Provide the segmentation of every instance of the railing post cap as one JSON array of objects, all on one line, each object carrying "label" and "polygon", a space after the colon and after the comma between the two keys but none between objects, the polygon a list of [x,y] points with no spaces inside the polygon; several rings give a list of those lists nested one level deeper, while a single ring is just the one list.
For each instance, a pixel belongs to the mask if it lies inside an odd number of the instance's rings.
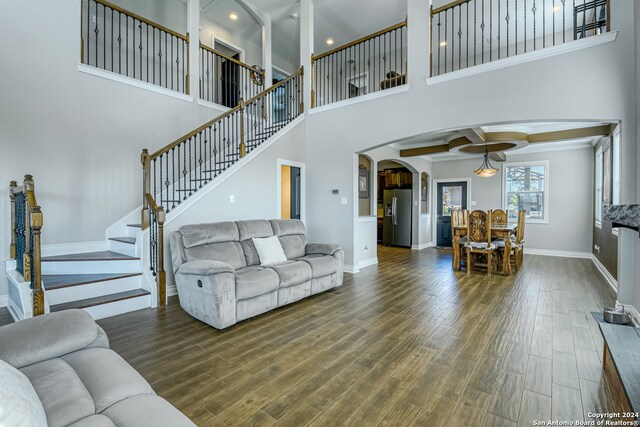
[{"label": "railing post cap", "polygon": [[25,181],[33,181],[33,176],[29,174],[26,174],[24,177]]},{"label": "railing post cap", "polygon": [[13,180],[11,180],[10,183],[10,187],[17,187],[17,181]]}]

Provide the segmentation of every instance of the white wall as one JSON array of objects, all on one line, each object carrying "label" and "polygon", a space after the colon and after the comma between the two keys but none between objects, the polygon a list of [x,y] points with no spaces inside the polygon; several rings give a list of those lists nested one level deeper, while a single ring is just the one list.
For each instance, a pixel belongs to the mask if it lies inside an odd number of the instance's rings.
[{"label": "white wall", "polygon": [[[592,245],[593,207],[592,185],[593,181],[593,170],[592,147],[562,151],[554,151],[517,155],[508,154],[507,162],[521,162],[545,160],[549,162],[548,173],[548,224],[527,223],[525,227],[526,248],[570,252],[590,253]],[[465,160],[437,161],[433,163],[433,179],[454,178],[471,178],[470,199],[478,204],[468,208],[482,210],[503,209],[503,164],[492,162],[501,171],[491,178],[480,178],[472,172],[481,164],[482,158]]]},{"label": "white wall", "polygon": [[[426,8],[421,0],[409,0],[409,91],[334,109],[322,110],[309,115],[307,123],[308,186],[316,189],[308,200],[310,238],[322,237],[341,243],[346,250],[346,264],[353,264],[356,258],[354,245],[353,196],[348,200],[349,206],[341,205],[339,198],[331,197],[330,190],[336,188],[351,195],[355,179],[353,154],[402,138],[447,129],[469,127],[485,124],[526,121],[567,120],[622,120],[623,172],[634,168],[636,138],[635,125],[635,94],[628,89],[635,86],[633,43],[633,1],[618,1],[612,9],[613,28],[619,30],[616,41],[537,60],[434,85],[424,85],[428,73],[428,60],[422,60],[428,40],[428,20],[416,18],[412,13]],[[599,90],[608,95],[593,103],[593,92],[584,89],[593,86],[597,81]],[[326,173],[322,165],[333,165],[332,173]]]},{"label": "white wall", "polygon": [[[80,0],[66,0],[55,2],[3,2],[0,17],[0,55],[4,58],[0,83],[0,182],[6,189],[10,180],[20,180],[27,172],[34,175],[37,197],[44,213],[43,245],[104,240],[105,228],[141,203],[141,177],[140,152],[145,147],[156,150],[218,115],[222,111],[200,106],[195,102],[160,94],[79,72],[77,66],[80,59]],[[9,198],[3,195],[0,199],[0,260],[8,258],[9,240]],[[0,277],[0,295],[7,294],[3,273]]]},{"label": "white wall", "polygon": [[[177,230],[183,225],[192,224],[254,219],[273,219],[278,218],[278,200],[277,195],[280,190],[280,183],[277,178],[278,166],[278,159],[304,163],[304,146],[302,142],[305,134],[305,124],[302,120],[278,140],[254,158],[244,167],[235,172],[233,176],[220,184],[186,210],[177,209],[173,215],[169,215],[165,228],[166,253],[170,255],[168,244],[169,233]],[[174,282],[170,256],[166,256],[165,266],[167,276],[168,286],[172,286]],[[234,195],[235,203],[230,203],[230,195]],[[311,190],[307,187],[305,190],[308,195]]]}]

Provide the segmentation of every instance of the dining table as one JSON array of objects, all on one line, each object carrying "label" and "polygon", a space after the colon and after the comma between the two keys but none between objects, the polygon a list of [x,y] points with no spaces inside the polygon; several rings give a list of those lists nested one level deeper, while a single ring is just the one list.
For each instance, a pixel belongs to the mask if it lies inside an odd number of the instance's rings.
[{"label": "dining table", "polygon": [[[503,274],[508,275],[511,273],[510,255],[512,248],[512,241],[509,237],[514,234],[517,227],[517,223],[495,223],[491,225],[491,231],[492,239],[503,239],[505,243],[505,256],[503,256],[502,269]],[[467,228],[466,224],[461,226],[452,226],[453,234],[452,238],[453,254],[453,269],[457,271],[461,269],[461,254],[459,241],[463,237],[467,235]]]}]

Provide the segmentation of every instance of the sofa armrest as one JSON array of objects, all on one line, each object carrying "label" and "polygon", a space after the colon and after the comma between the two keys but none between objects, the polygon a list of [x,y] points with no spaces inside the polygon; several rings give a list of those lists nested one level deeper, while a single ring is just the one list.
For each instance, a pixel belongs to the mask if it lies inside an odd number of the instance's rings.
[{"label": "sofa armrest", "polygon": [[24,320],[0,328],[0,358],[15,367],[19,368],[39,362],[62,356],[75,351],[92,346],[101,346],[108,343],[104,334],[89,314],[82,310],[67,310]]},{"label": "sofa armrest", "polygon": [[178,268],[177,273],[192,275],[207,276],[222,273],[234,273],[235,269],[230,265],[221,261],[211,260],[197,260],[184,263]]},{"label": "sofa armrest", "polygon": [[333,255],[342,248],[339,244],[316,243],[310,243],[306,245],[305,254],[308,255],[314,254],[327,255]]}]

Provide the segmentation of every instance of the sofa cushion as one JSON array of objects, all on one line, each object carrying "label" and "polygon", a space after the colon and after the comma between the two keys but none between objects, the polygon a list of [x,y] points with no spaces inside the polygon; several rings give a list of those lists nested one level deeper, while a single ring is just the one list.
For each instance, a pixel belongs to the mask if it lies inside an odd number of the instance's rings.
[{"label": "sofa cushion", "polygon": [[107,349],[91,348],[78,351],[65,356],[62,359],[71,366],[90,394],[98,413],[117,402],[130,397],[142,394],[156,394],[140,374],[116,353]]},{"label": "sofa cushion", "polygon": [[292,259],[299,258],[305,255],[305,250],[307,242],[304,223],[299,220],[269,220],[275,235],[279,237],[279,239],[287,259]]},{"label": "sofa cushion", "polygon": [[230,265],[235,269],[239,269],[246,266],[246,262],[242,248],[239,242],[235,241],[227,241],[229,242],[210,243],[185,249],[185,252],[187,261],[206,260],[214,260],[223,262]]},{"label": "sofa cushion", "polygon": [[107,416],[113,423],[119,427],[155,427],[160,426],[183,427],[195,427],[195,424],[184,415],[165,400],[155,395],[140,395],[122,401],[115,404],[103,411],[103,415]]},{"label": "sofa cushion", "polygon": [[[30,381],[36,391],[44,409],[49,427],[63,427],[96,413],[92,397],[73,368],[62,359],[54,358],[25,367],[21,369]],[[92,365],[96,370],[99,365]]]},{"label": "sofa cushion", "polygon": [[83,419],[76,422],[68,426],[71,427],[117,427],[113,423],[109,418],[105,416],[100,414],[96,414]]},{"label": "sofa cushion", "polygon": [[195,260],[197,261],[192,261],[182,264],[178,270],[178,272],[185,274],[205,276],[214,274],[225,273],[233,273],[235,270],[231,265],[217,260]]},{"label": "sofa cushion", "polygon": [[235,241],[240,241],[238,228],[235,222],[218,222],[220,223],[200,224],[188,225],[183,226],[179,229],[183,237],[183,243],[185,248],[190,248],[210,243],[215,243]]},{"label": "sofa cushion", "polygon": [[28,378],[18,370],[4,361],[0,360],[0,426],[20,426],[47,427],[47,421],[45,412],[38,396]]},{"label": "sofa cushion", "polygon": [[252,240],[258,254],[260,261],[260,265],[265,266],[279,264],[288,261],[279,240],[274,236],[264,238],[253,238]]},{"label": "sofa cushion", "polygon": [[271,220],[269,221],[273,230],[274,235],[278,236],[297,235],[302,235],[306,234],[304,223],[300,220],[293,220],[289,219],[285,220],[279,219],[281,220]]},{"label": "sofa cushion", "polygon": [[301,257],[305,255],[305,248],[307,243],[305,235],[289,235],[287,236],[278,237],[287,259],[295,259]]},{"label": "sofa cushion", "polygon": [[236,296],[237,300],[247,299],[266,294],[277,289],[279,284],[279,277],[274,270],[257,266],[252,266],[236,270],[235,274],[236,286]]},{"label": "sofa cushion", "polygon": [[307,255],[299,259],[299,260],[309,264],[311,268],[312,272],[312,277],[314,279],[329,275],[337,272],[338,268],[338,263],[337,259],[333,256],[329,255],[321,255],[313,254],[311,255]]},{"label": "sofa cushion", "polygon": [[254,238],[262,238],[274,236],[272,228],[270,224],[267,220],[248,220],[246,221],[237,221],[236,223],[239,233],[239,240],[241,241],[248,240]]},{"label": "sofa cushion", "polygon": [[310,266],[306,262],[290,260],[280,264],[267,266],[267,268],[274,270],[278,274],[280,282],[280,288],[296,285],[310,281],[312,274]]}]

